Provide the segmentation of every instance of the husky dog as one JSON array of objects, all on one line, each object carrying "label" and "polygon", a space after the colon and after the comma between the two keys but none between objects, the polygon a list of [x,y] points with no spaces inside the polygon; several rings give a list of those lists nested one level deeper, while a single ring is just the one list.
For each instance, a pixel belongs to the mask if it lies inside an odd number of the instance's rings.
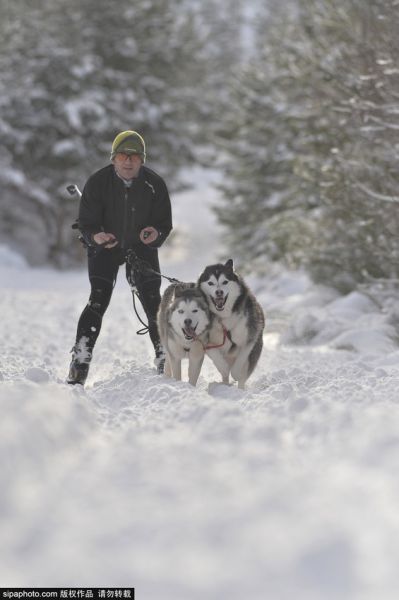
[{"label": "husky dog", "polygon": [[206,345],[208,341],[210,328],[213,318],[208,305],[207,299],[200,289],[193,283],[176,283],[169,286],[164,292],[158,313],[158,328],[161,341],[166,353],[165,374],[181,381],[181,361],[184,357],[189,359],[188,375],[190,384],[196,385],[204,358]]},{"label": "husky dog", "polygon": [[213,323],[207,352],[222,376],[223,382],[229,384],[229,373],[238,383],[239,389],[244,389],[246,381],[254,370],[260,356],[263,345],[263,332],[265,321],[263,310],[240,276],[233,270],[233,262],[230,258],[225,264],[216,264],[207,266],[200,276],[198,282],[199,287],[207,296],[210,309],[217,317]]}]

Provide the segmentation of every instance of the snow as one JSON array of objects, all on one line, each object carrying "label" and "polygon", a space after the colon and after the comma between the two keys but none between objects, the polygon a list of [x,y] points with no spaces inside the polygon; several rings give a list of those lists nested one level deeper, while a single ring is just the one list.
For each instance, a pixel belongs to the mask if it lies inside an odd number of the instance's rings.
[{"label": "snow", "polygon": [[[312,285],[304,274],[273,270],[263,281],[249,280],[267,314],[264,352],[246,391],[220,384],[215,369],[207,358],[197,388],[155,375],[149,339],[134,334],[140,326],[133,314],[129,292],[122,270],[96,349],[86,389],[64,384],[78,317],[89,295],[85,271],[61,273],[46,269],[32,269],[10,250],[0,247],[2,338],[0,372],[1,423],[0,428],[0,526],[3,551],[0,567],[2,586],[136,586],[137,597],[147,600],[243,600],[395,600],[398,594],[399,519],[398,512],[399,488],[399,356],[392,313],[382,310],[374,299],[359,291],[342,298],[330,288]],[[215,176],[199,177],[197,189],[174,196],[175,244],[161,251],[162,272],[187,280],[195,279],[203,266],[220,258],[219,233],[209,207],[215,200]]]}]

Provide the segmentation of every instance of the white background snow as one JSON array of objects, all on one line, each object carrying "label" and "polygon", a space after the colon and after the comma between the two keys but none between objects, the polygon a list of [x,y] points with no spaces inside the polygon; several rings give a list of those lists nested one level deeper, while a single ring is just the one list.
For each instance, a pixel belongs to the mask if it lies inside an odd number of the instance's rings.
[{"label": "white background snow", "polygon": [[[381,310],[373,299],[359,292],[342,298],[330,289],[312,286],[303,274],[273,271],[263,281],[248,280],[268,315],[263,354],[245,392],[219,384],[216,371],[207,358],[197,388],[155,375],[149,338],[134,334],[140,326],[132,313],[130,293],[122,270],[96,349],[86,389],[66,386],[65,381],[78,318],[89,296],[86,273],[31,269],[3,246],[0,253],[1,298],[0,538],[1,542],[0,581],[3,586],[134,586],[139,600],[393,600],[399,598],[399,355],[394,318]],[[163,273],[192,281],[206,264],[219,260],[219,233],[209,209],[216,196],[215,178],[197,173],[197,189],[174,196],[175,244],[160,251]]]}]

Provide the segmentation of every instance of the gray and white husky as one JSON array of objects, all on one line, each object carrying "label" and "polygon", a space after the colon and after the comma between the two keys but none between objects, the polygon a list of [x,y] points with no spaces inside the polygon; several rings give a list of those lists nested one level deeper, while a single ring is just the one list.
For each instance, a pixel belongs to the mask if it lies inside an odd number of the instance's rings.
[{"label": "gray and white husky", "polygon": [[200,276],[198,282],[199,287],[207,296],[210,309],[217,317],[213,323],[207,352],[221,374],[224,383],[229,383],[229,375],[238,382],[238,387],[244,389],[247,380],[255,368],[261,353],[263,345],[263,331],[265,324],[264,314],[260,305],[241,277],[234,271],[233,262],[230,258],[225,264],[216,264],[207,266]]},{"label": "gray and white husky", "polygon": [[181,380],[181,361],[186,357],[189,361],[188,373],[189,383],[195,386],[197,382],[205,355],[205,347],[208,342],[210,329],[213,317],[208,305],[207,299],[200,289],[193,283],[174,283],[167,288],[163,294],[158,314],[158,328],[161,341],[166,353],[165,370],[165,375],[172,376],[177,380]]}]

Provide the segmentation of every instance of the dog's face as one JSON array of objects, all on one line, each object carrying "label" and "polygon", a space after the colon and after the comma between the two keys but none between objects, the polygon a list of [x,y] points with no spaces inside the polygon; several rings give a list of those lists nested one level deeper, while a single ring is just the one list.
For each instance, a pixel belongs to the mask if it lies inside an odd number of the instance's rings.
[{"label": "dog's face", "polygon": [[170,317],[169,321],[175,333],[188,342],[192,341],[206,330],[210,322],[210,318],[209,309],[206,302],[201,295],[188,294],[176,295],[170,313]]},{"label": "dog's face", "polygon": [[225,264],[217,264],[208,266],[200,276],[198,283],[200,288],[210,300],[210,307],[213,312],[222,316],[230,310],[241,291],[239,280],[233,269],[233,262],[230,258]]}]

